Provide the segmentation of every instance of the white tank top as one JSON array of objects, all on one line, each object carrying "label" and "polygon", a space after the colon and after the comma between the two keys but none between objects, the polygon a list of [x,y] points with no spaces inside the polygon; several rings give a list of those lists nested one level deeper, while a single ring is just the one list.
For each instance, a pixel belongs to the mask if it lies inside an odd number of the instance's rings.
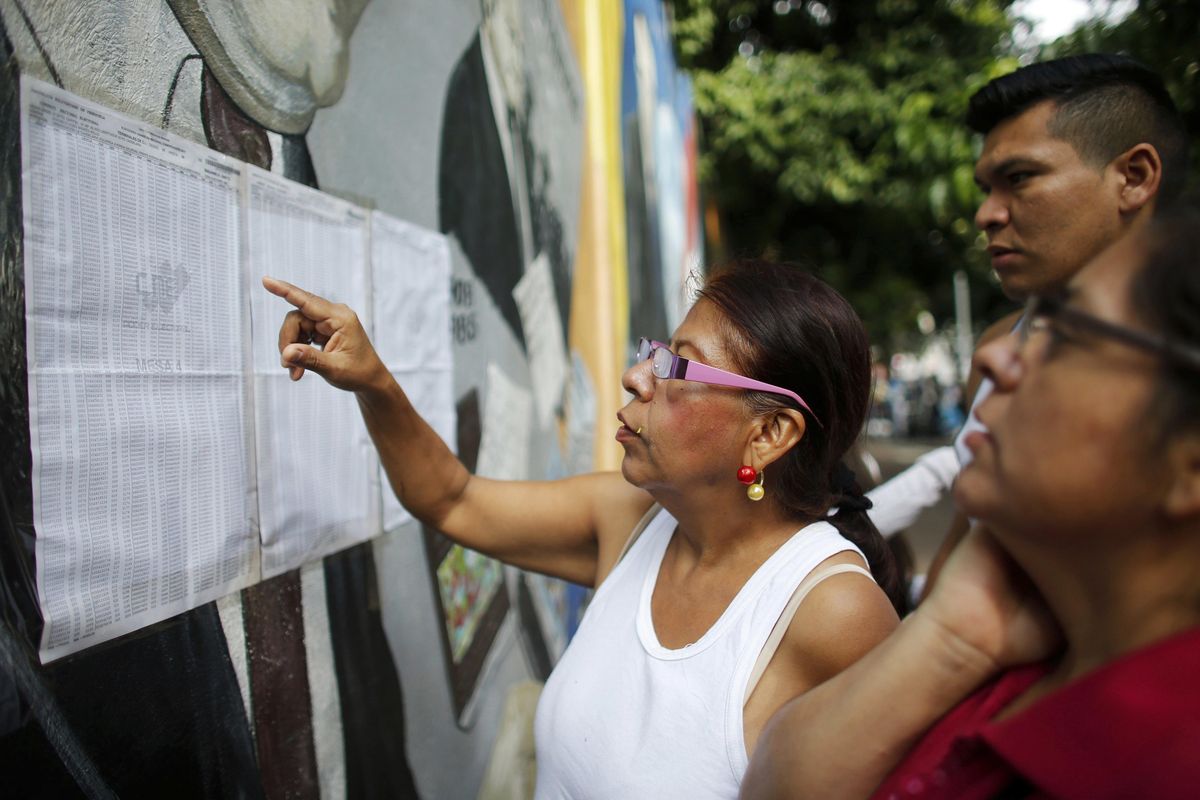
[{"label": "white tank top", "polygon": [[677,523],[665,509],[656,516],[596,592],[571,643],[550,676],[539,701],[535,724],[538,773],[536,797],[540,800],[609,798],[613,800],[735,798],[748,763],[743,734],[743,697],[760,651],[800,582],[820,563],[840,551],[861,552],[825,521],[807,526],[784,543],[750,578],[717,621],[697,642],[675,650],[660,645],[651,618],[651,600],[663,556]]}]

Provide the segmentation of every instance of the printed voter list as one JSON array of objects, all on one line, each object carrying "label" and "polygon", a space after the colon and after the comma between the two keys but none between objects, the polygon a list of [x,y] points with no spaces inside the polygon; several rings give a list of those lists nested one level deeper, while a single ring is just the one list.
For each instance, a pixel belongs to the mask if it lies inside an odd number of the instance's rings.
[{"label": "printed voter list", "polygon": [[242,347],[247,338],[240,266],[240,164],[35,80],[22,78],[21,91],[27,338],[37,577],[44,624],[40,655],[47,661],[173,615],[258,580],[258,545],[246,408],[247,384]]}]

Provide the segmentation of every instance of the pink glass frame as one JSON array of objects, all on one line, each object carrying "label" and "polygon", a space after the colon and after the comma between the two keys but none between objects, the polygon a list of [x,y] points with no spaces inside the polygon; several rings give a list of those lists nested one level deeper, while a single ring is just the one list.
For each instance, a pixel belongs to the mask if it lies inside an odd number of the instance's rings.
[{"label": "pink glass frame", "polygon": [[[782,395],[791,398],[805,410],[820,424],[819,420],[808,404],[795,392],[781,387],[769,384],[688,359],[673,353],[665,343],[641,337],[639,341],[637,356],[639,360],[652,360],[652,372],[658,379],[679,379],[749,390],[760,391]],[[661,351],[670,357],[669,361],[658,356]]]}]

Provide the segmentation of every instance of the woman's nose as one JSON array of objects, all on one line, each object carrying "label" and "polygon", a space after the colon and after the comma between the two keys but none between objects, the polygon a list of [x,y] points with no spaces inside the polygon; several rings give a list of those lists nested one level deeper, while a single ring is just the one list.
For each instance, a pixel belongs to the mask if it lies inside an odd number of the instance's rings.
[{"label": "woman's nose", "polygon": [[978,348],[974,358],[974,364],[981,374],[992,381],[998,391],[1011,391],[1019,384],[1023,371],[1021,356],[1021,347],[1018,334],[1014,332],[998,338]]},{"label": "woman's nose", "polygon": [[648,359],[636,361],[622,374],[622,387],[640,400],[647,400],[653,395],[654,381],[651,368],[651,363]]}]

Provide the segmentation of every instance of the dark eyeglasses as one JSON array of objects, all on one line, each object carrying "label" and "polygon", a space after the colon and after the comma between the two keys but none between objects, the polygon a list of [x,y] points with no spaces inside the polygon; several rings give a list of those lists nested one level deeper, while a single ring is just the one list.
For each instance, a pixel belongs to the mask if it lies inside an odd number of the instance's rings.
[{"label": "dark eyeglasses", "polygon": [[1050,329],[1053,324],[1060,321],[1097,336],[1105,337],[1159,356],[1189,369],[1200,371],[1200,350],[1155,334],[1125,327],[1102,319],[1067,305],[1065,294],[1049,295],[1032,295],[1027,302],[1020,331],[1020,340],[1023,345],[1033,332]]},{"label": "dark eyeglasses", "polygon": [[678,379],[784,395],[794,400],[820,424],[815,414],[806,402],[793,391],[690,360],[672,353],[666,344],[642,337],[639,341],[636,357],[638,362],[652,360],[652,373],[659,379]]}]

